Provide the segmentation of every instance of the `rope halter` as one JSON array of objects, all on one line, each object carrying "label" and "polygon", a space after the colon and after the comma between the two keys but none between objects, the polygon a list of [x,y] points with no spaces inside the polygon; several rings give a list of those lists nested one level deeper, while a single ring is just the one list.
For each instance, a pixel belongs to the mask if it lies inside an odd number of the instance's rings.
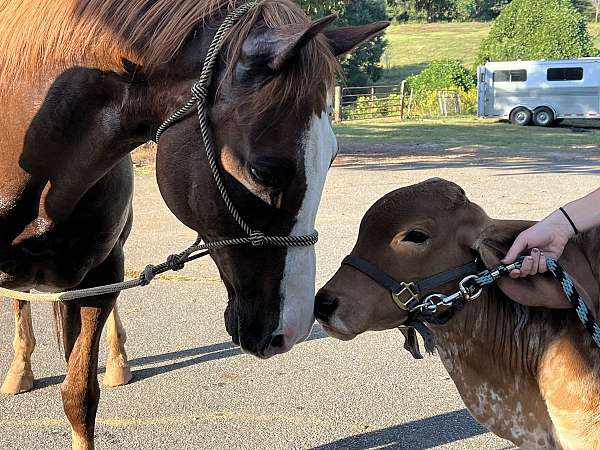
[{"label": "rope halter", "polygon": [[259,2],[250,2],[240,6],[227,16],[216,33],[208,51],[200,77],[191,90],[191,98],[182,108],[171,115],[157,130],[156,141],[158,143],[163,133],[171,126],[179,121],[195,108],[197,108],[198,118],[206,154],[215,183],[231,215],[247,236],[205,243],[200,238],[190,247],[181,253],[171,256],[164,262],[158,265],[148,265],[138,278],[114,284],[56,293],[24,293],[0,287],[0,296],[27,301],[54,302],[67,302],[79,299],[118,292],[150,284],[155,277],[165,272],[182,270],[186,263],[207,256],[212,249],[245,245],[256,247],[270,246],[277,247],[312,247],[318,242],[318,231],[302,236],[266,236],[262,231],[251,228],[236,209],[225,187],[218,167],[209,126],[208,109],[208,97],[214,69],[227,33],[239,20],[253,8],[257,6]]},{"label": "rope halter", "polygon": [[257,6],[258,2],[250,2],[240,6],[228,15],[217,31],[208,50],[200,77],[191,89],[191,99],[179,110],[174,113],[159,127],[156,137],[157,144],[163,133],[170,127],[187,115],[193,108],[197,108],[197,114],[204,147],[213,178],[221,196],[230,214],[245,233],[246,237],[224,240],[193,246],[184,253],[189,252],[182,259],[185,263],[187,256],[198,251],[214,249],[220,247],[249,244],[255,247],[271,246],[280,247],[310,247],[315,245],[319,239],[317,230],[308,235],[300,236],[269,236],[258,230],[251,228],[238,211],[231,199],[224,184],[217,162],[209,121],[209,111],[208,96],[215,66],[228,31],[246,14],[253,8]]}]

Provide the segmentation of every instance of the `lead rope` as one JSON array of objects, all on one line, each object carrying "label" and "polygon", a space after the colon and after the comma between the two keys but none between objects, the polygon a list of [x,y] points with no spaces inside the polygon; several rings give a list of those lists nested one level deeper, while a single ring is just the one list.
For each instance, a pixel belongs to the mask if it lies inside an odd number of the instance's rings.
[{"label": "lead rope", "polygon": [[157,144],[165,131],[184,117],[197,105],[199,122],[204,145],[212,174],[222,198],[232,216],[247,236],[205,243],[200,238],[191,246],[181,253],[169,256],[166,261],[158,265],[148,265],[136,279],[114,284],[86,289],[55,293],[28,293],[0,288],[0,296],[20,300],[34,302],[67,302],[82,298],[108,294],[148,285],[156,276],[166,272],[182,270],[186,263],[207,256],[212,249],[245,245],[249,244],[255,247],[265,246],[286,247],[312,247],[318,242],[318,232],[303,236],[268,236],[260,231],[252,229],[243,219],[231,201],[219,171],[215,156],[208,118],[208,87],[211,82],[214,68],[227,33],[238,21],[254,7],[258,5],[258,2],[249,2],[239,7],[227,16],[217,31],[209,48],[200,77],[191,89],[192,97],[182,108],[170,116],[158,129],[156,137]]},{"label": "lead rope", "polygon": [[[583,298],[576,288],[572,277],[559,265],[557,261],[551,258],[546,258],[546,263],[550,272],[560,284],[566,296],[575,309],[579,318],[586,329],[591,335],[597,346],[600,347],[600,326],[595,320]],[[479,286],[484,286],[493,284],[497,278],[493,274],[493,270],[487,270],[478,275],[476,282]],[[495,270],[499,270],[501,276],[509,273],[505,266],[500,266]],[[518,260],[517,268],[520,268],[523,259]]]}]

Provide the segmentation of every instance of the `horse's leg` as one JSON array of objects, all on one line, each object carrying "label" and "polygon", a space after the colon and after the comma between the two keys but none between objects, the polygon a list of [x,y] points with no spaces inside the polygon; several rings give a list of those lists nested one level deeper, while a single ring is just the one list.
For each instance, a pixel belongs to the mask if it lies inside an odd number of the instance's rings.
[{"label": "horse's leg", "polygon": [[[78,300],[62,305],[63,334],[65,353],[67,360],[67,374],[61,388],[64,409],[72,429],[72,445],[74,450],[88,450],[94,448],[94,437],[95,421],[100,395],[100,391],[97,374],[99,346],[102,330],[114,306],[118,294],[111,294]],[[114,250],[112,255],[99,267],[90,272],[79,288],[84,288],[117,282],[123,279],[123,265],[122,250],[119,248]]]},{"label": "horse's leg", "polygon": [[14,395],[26,392],[32,389],[34,380],[31,364],[31,356],[36,345],[31,318],[31,308],[29,302],[14,300],[13,305],[15,312],[15,334],[13,342],[14,356],[12,363],[0,391],[4,394]]},{"label": "horse's leg", "polygon": [[110,387],[114,387],[127,384],[132,378],[130,367],[127,360],[127,355],[125,349],[125,345],[127,337],[125,330],[120,319],[116,303],[110,315],[107,323],[106,338],[108,350],[108,354],[106,366],[106,373],[103,379],[103,384]]}]

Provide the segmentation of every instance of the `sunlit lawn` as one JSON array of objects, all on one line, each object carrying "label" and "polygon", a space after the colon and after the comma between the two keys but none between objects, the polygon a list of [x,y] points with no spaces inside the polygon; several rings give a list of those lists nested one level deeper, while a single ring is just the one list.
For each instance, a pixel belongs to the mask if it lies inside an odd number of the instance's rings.
[{"label": "sunlit lawn", "polygon": [[401,122],[396,120],[366,121],[350,122],[336,126],[336,133],[341,142],[358,142],[381,141],[411,145],[438,145],[446,147],[477,146],[492,148],[554,149],[561,150],[600,148],[600,122],[582,122],[576,125],[586,126],[586,130],[572,128],[565,125],[557,128],[519,127],[507,123],[470,117],[445,119],[410,121]]},{"label": "sunlit lawn", "polygon": [[[397,83],[409,75],[418,73],[434,59],[448,58],[459,59],[469,68],[474,68],[476,54],[482,40],[488,34],[491,24],[490,22],[469,22],[467,23],[440,23],[428,24],[424,23],[394,24],[388,29],[386,36],[389,44],[382,62],[386,71],[382,83],[392,82]],[[600,48],[600,24],[590,23],[589,30],[594,40],[596,48]]]}]

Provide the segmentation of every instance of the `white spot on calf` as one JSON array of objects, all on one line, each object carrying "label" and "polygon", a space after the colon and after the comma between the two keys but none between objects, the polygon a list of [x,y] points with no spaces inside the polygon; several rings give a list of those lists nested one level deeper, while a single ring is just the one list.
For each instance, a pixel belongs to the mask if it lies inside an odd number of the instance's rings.
[{"label": "white spot on calf", "polygon": [[[313,313],[314,307],[316,264],[315,248],[289,248],[287,252],[284,275],[281,286],[281,292],[283,303],[281,310],[279,327],[275,334],[282,333],[285,337],[285,346],[282,350],[287,351],[295,344],[306,338],[310,332],[314,319]],[[322,112],[319,116],[313,115],[304,138],[306,193],[291,234],[297,236],[310,234],[314,231],[316,218],[327,175],[328,170],[337,150],[337,143],[327,112]]]}]

